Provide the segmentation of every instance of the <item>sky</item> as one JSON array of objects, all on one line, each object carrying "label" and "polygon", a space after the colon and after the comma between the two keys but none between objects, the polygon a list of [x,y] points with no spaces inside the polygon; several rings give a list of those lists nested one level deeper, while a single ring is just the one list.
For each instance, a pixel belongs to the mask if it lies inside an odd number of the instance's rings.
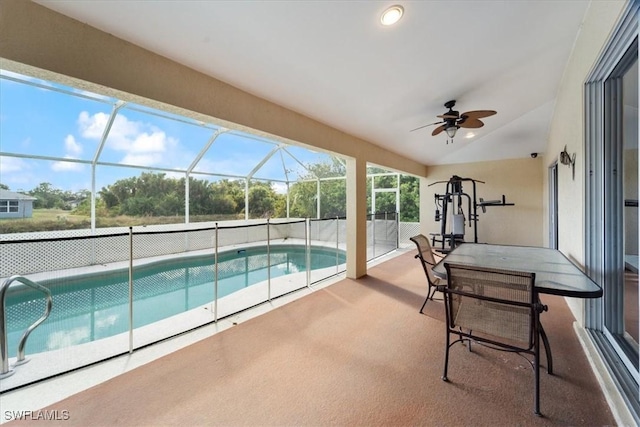
[{"label": "sky", "polygon": [[[91,190],[91,165],[69,161],[75,159],[91,162],[96,156],[106,127],[118,102],[116,99],[0,70],[0,183],[7,185],[11,191],[29,191],[45,181],[64,191]],[[190,119],[132,104],[126,104],[118,109],[107,138],[98,158],[98,162],[112,164],[96,166],[96,191],[120,179],[139,175],[146,170],[129,166],[186,170],[212,138],[217,136],[193,171],[238,176],[246,176],[277,146],[277,142],[235,132],[222,132],[212,123],[198,123]],[[287,146],[286,151],[280,150],[255,172],[254,178],[277,180],[286,180],[285,169],[289,174],[289,179],[293,181],[306,172],[300,164],[316,163],[330,160],[330,156],[295,146]],[[220,178],[194,173],[193,178],[213,180]],[[275,190],[283,192],[286,187],[283,183],[274,183]],[[167,176],[184,177],[184,172],[165,172]],[[25,157],[7,156],[2,153],[20,155]]]}]

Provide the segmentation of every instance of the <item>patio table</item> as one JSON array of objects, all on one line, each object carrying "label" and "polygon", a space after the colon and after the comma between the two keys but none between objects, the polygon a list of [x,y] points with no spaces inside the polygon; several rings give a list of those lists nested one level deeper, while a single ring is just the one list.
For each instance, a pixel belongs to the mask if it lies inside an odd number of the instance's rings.
[{"label": "patio table", "polygon": [[[503,245],[468,243],[463,243],[450,252],[433,267],[433,274],[445,280],[447,276],[445,262],[450,263],[463,264],[480,267],[496,268],[536,273],[534,286],[537,294],[550,294],[568,297],[587,298],[601,298],[604,290],[600,287],[562,253],[555,249],[536,247]],[[540,335],[543,341],[547,358],[547,370],[549,374],[553,374],[553,365],[550,345],[542,324],[540,324]]]},{"label": "patio table", "polygon": [[436,264],[432,271],[437,276],[446,280],[445,262],[464,264],[481,267],[497,268],[531,272],[535,273],[535,288],[538,293],[580,298],[598,298],[603,296],[603,289],[591,279],[561,252],[555,249],[536,247],[503,245],[464,243],[457,247]]}]

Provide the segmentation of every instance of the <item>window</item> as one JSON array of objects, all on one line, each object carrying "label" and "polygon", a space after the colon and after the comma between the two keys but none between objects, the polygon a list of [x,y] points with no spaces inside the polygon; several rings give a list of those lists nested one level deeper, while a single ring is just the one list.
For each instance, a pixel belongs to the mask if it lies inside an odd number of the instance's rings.
[{"label": "window", "polygon": [[15,213],[19,212],[19,201],[15,200],[0,200],[0,213]]},{"label": "window", "polygon": [[640,420],[640,408],[638,383],[640,378],[639,363],[638,277],[639,231],[638,201],[639,197],[638,174],[639,170],[638,155],[638,15],[640,2],[631,2],[606,48],[585,84],[585,108],[586,112],[585,147],[587,169],[585,217],[586,268],[590,276],[604,288],[604,299],[588,303],[586,313],[586,325],[593,330],[594,341],[602,351],[621,392],[637,420]]},{"label": "window", "polygon": [[15,213],[19,212],[19,201],[15,200],[0,200],[0,213]]}]

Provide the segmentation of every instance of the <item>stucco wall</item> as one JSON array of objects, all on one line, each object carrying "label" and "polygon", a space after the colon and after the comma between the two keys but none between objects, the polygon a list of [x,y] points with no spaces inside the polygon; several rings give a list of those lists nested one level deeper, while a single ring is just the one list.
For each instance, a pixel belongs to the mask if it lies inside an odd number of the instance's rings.
[{"label": "stucco wall", "polygon": [[[434,166],[430,167],[428,177],[424,182],[431,184],[440,181],[448,181],[454,174],[463,178],[472,178],[486,183],[476,183],[476,196],[485,200],[500,200],[504,194],[507,203],[514,203],[514,206],[487,207],[485,214],[478,208],[478,242],[485,243],[538,246],[542,244],[543,186],[541,159],[536,158]],[[426,202],[422,205],[431,211],[426,214],[426,231],[431,232],[439,232],[441,223],[435,221],[434,215],[435,211],[434,194],[443,194],[446,190],[446,184],[433,184],[425,190]],[[473,241],[474,235],[467,219],[465,241]],[[463,182],[463,191],[473,197],[472,182]]]},{"label": "stucco wall", "polygon": [[[584,131],[585,127],[584,84],[589,73],[594,66],[625,4],[625,1],[593,1],[590,5],[566,68],[558,94],[555,110],[550,129],[549,138],[545,152],[543,167],[545,213],[544,218],[544,240],[548,244],[548,203],[548,183],[547,168],[557,161],[559,153],[566,147],[570,154],[576,153],[575,172],[575,180],[570,167],[560,164],[558,168],[558,203],[559,249],[580,266],[584,264],[585,202],[585,152]],[[570,299],[569,304],[576,319],[582,323],[584,319],[584,309],[582,300]]]}]

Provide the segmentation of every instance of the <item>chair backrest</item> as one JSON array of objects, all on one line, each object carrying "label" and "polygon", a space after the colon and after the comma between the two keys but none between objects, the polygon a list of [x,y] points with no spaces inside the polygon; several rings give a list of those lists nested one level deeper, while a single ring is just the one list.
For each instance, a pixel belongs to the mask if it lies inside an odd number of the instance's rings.
[{"label": "chair backrest", "polygon": [[426,275],[429,282],[433,285],[437,284],[437,279],[432,270],[433,266],[435,266],[436,262],[431,246],[427,237],[421,234],[409,238],[416,244],[418,251],[418,256],[421,261]]},{"label": "chair backrest", "polygon": [[506,340],[517,342],[519,346],[529,349],[534,346],[534,338],[537,333],[537,314],[536,309],[537,297],[535,293],[535,273],[489,268],[485,268],[445,262],[448,283],[446,288],[445,299],[448,327],[453,328],[462,328],[468,330],[475,336],[486,334],[490,340]]}]

